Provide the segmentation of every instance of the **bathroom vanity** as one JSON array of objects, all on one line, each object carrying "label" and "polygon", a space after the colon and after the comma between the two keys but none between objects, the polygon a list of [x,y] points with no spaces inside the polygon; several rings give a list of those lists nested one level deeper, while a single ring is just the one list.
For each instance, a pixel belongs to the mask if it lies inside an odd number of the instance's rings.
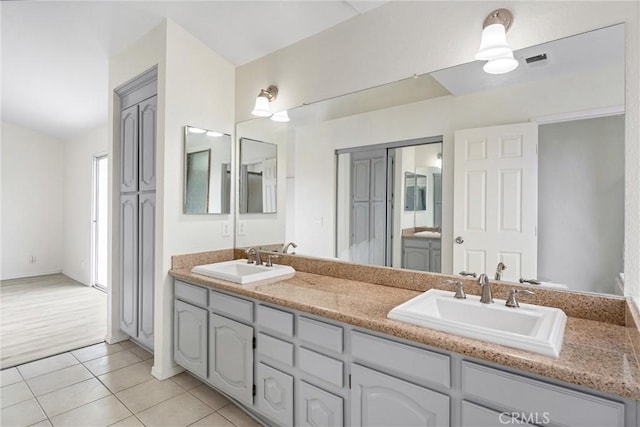
[{"label": "bathroom vanity", "polygon": [[[188,258],[175,257],[171,275],[175,278],[174,361],[208,384],[226,394],[269,425],[432,425],[491,426],[504,424],[588,426],[637,426],[640,391],[638,368],[627,327],[574,316],[570,307],[563,349],[558,359],[435,331],[387,319],[389,309],[420,294],[416,286],[436,287],[445,280],[441,276],[284,256],[280,261],[294,265],[296,276],[286,280],[242,286],[191,273]],[[366,278],[375,273],[380,280],[398,280],[405,287],[387,286],[355,280],[354,276]],[[502,284],[496,284],[496,294],[503,292]],[[542,291],[543,298],[557,291]],[[205,262],[222,261],[214,256]]]}]

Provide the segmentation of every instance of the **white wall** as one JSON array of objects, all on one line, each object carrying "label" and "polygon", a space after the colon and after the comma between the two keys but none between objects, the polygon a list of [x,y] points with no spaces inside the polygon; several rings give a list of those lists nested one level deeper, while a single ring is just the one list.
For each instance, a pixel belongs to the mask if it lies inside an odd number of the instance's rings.
[{"label": "white wall", "polygon": [[[255,95],[263,87],[276,83],[280,90],[276,109],[289,108],[394,81],[414,75],[441,69],[471,61],[477,48],[481,24],[486,15],[495,8],[504,7],[504,3],[468,2],[389,2],[389,3],[279,51],[239,67],[236,74],[236,115],[238,120],[249,118]],[[626,95],[625,160],[627,173],[625,177],[625,270],[628,294],[640,304],[640,177],[640,33],[640,10],[638,2],[581,2],[561,1],[547,2],[521,1],[508,4],[516,19],[507,37],[512,48],[517,49],[622,22],[626,22]]]},{"label": "white wall", "polygon": [[[233,247],[233,226],[229,237],[221,236],[222,222],[231,222],[235,211],[228,215],[183,215],[184,137],[184,125],[189,125],[233,135],[234,123],[234,67],[172,21],[166,21],[134,45],[110,59],[110,94],[117,87],[155,65],[158,67],[157,172],[156,202],[159,208],[156,212],[156,262],[154,366],[151,373],[158,378],[166,378],[182,370],[173,363],[172,349],[173,339],[173,279],[168,275],[172,255]],[[110,311],[112,318],[111,326],[114,339],[118,339],[117,283],[112,278],[111,306]],[[115,125],[109,137],[114,168],[120,163],[117,142],[118,129]],[[119,106],[116,99],[110,107],[110,122],[117,123]],[[112,275],[118,273],[117,248],[112,248]],[[112,232],[119,228],[115,214],[112,223]],[[117,181],[112,184],[112,195],[118,192]],[[113,213],[118,213],[117,200],[113,205]],[[111,240],[118,242],[117,231]],[[232,185],[232,195],[236,188]]]},{"label": "white wall", "polygon": [[108,145],[108,128],[104,126],[78,136],[64,143],[64,157],[65,165],[63,174],[64,188],[64,206],[63,211],[64,225],[63,229],[64,233],[63,267],[62,272],[66,275],[86,285],[91,285],[92,224],[93,186],[93,166],[94,156],[107,153]]},{"label": "white wall", "polygon": [[[63,172],[65,164],[64,153],[64,142],[10,123],[2,122],[1,139],[2,182],[1,186],[2,202],[2,258],[0,270],[2,280],[14,278],[59,273],[63,270]],[[35,256],[36,262],[32,264],[28,261],[31,256]]]},{"label": "white wall", "polygon": [[624,119],[621,115],[601,118],[543,125],[539,127],[538,224],[538,279],[567,284],[570,289],[615,294],[614,284],[616,278],[623,268],[624,226]]}]

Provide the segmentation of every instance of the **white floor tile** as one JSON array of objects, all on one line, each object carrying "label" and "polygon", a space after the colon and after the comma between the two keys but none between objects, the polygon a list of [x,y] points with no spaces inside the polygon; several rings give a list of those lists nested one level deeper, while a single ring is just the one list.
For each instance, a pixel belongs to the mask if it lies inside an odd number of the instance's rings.
[{"label": "white floor tile", "polygon": [[99,380],[107,386],[112,393],[116,393],[136,385],[155,379],[151,374],[151,367],[142,361],[133,365],[113,371],[98,377]]},{"label": "white floor tile", "polygon": [[168,380],[160,381],[154,378],[153,380],[134,386],[116,394],[117,398],[121,400],[134,414],[138,413],[159,403],[172,398],[185,392],[180,386]]},{"label": "white floor tile", "polygon": [[90,370],[93,374],[97,376],[143,361],[139,357],[127,350],[123,350],[116,353],[111,354],[95,359],[83,363],[86,368]]},{"label": "white floor tile", "polygon": [[222,416],[218,413],[214,413],[190,425],[190,427],[236,427],[232,422]]},{"label": "white floor tile", "polygon": [[92,426],[107,426],[121,420],[127,418],[132,415],[126,407],[112,395],[103,398],[62,414],[52,418],[51,421],[54,426],[83,426],[87,427]]},{"label": "white floor tile", "polygon": [[217,412],[231,421],[235,425],[238,427],[259,427],[260,425],[258,422],[248,415],[241,409],[234,405],[228,405]]},{"label": "white floor tile", "polygon": [[35,396],[39,396],[91,378],[92,374],[83,365],[79,364],[46,374],[27,380],[28,384]]},{"label": "white floor tile", "polygon": [[0,371],[0,386],[4,386],[13,384],[24,380],[18,371],[14,366],[13,368],[3,369],[5,370]]},{"label": "white floor tile", "polygon": [[202,401],[214,410],[218,410],[231,403],[227,398],[207,385],[204,384],[194,389],[190,390],[191,395],[192,394]]},{"label": "white floor tile", "polygon": [[144,425],[139,419],[134,416],[130,416],[111,425],[110,427],[144,427]]},{"label": "white floor tile", "polygon": [[110,345],[105,342],[101,343],[79,349],[71,352],[73,356],[81,362],[84,362],[101,357],[124,350],[124,348],[119,344],[114,344]]},{"label": "white floor tile", "polygon": [[198,399],[186,392],[169,400],[152,407],[138,414],[137,416],[146,426],[187,426],[213,412],[213,410]]},{"label": "white floor tile", "polygon": [[56,391],[38,397],[38,401],[48,417],[50,418],[79,407],[104,397],[111,395],[107,388],[95,378],[92,378],[87,380]]},{"label": "white floor tile", "polygon": [[170,378],[173,381],[179,385],[186,390],[190,390],[194,388],[198,387],[203,384],[202,382],[193,376],[186,372],[183,372]]},{"label": "white floor tile", "polygon": [[9,406],[34,398],[33,394],[25,382],[24,381],[1,387],[0,392],[0,407],[3,408]]},{"label": "white floor tile", "polygon": [[58,355],[49,357],[18,366],[18,370],[25,379],[29,379],[35,377],[51,372],[59,370],[79,363],[79,361],[69,353],[63,353]]},{"label": "white floor tile", "polygon": [[4,407],[0,413],[0,425],[5,426],[29,426],[44,420],[47,418],[39,405],[35,399],[31,399],[5,408]]}]

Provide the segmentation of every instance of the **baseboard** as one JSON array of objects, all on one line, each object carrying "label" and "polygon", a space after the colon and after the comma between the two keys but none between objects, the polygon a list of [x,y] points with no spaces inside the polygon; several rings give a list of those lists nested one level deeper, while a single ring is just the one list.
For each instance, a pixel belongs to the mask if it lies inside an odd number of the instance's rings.
[{"label": "baseboard", "polygon": [[62,270],[57,270],[53,271],[33,272],[26,273],[10,274],[9,277],[1,277],[0,280],[4,281],[5,280],[10,280],[15,279],[35,277],[52,275],[59,274],[63,274]]},{"label": "baseboard", "polygon": [[159,380],[164,380],[174,376],[184,371],[184,368],[180,367],[181,366],[176,365],[162,372],[154,365],[151,370],[152,376]]},{"label": "baseboard", "polygon": [[105,341],[109,344],[113,344],[129,340],[129,335],[126,334],[120,331],[119,332],[119,333],[108,335],[105,337]]}]

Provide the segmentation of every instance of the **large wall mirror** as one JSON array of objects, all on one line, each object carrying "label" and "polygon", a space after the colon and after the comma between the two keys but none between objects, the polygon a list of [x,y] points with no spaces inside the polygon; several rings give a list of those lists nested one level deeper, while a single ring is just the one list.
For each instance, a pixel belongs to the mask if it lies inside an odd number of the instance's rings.
[{"label": "large wall mirror", "polygon": [[277,213],[277,145],[247,138],[240,138],[239,198],[239,214],[256,213]]},{"label": "large wall mirror", "polygon": [[[502,280],[536,279],[549,287],[620,295],[622,286],[624,234],[625,26],[621,24],[515,51],[520,67],[505,75],[484,74],[481,62],[473,62],[290,110],[291,121],[280,145],[286,147],[286,206],[278,212],[286,217],[280,242],[296,241],[298,254],[458,274],[462,269],[492,275],[501,260],[508,266],[502,273]],[[430,143],[395,148],[394,143],[423,139]],[[238,124],[238,134],[257,127],[253,120]],[[393,189],[390,199],[371,192],[377,188]],[[381,154],[362,154],[388,145],[395,149]],[[379,247],[373,257],[366,245]],[[369,175],[368,191],[361,178]],[[423,149],[429,149],[428,155],[416,154]],[[392,203],[395,208],[391,214],[386,206]],[[426,183],[423,192],[417,178]],[[390,175],[389,163],[395,165]]]},{"label": "large wall mirror", "polygon": [[230,135],[185,125],[184,160],[184,214],[230,214],[231,162],[231,152],[232,144]]}]

